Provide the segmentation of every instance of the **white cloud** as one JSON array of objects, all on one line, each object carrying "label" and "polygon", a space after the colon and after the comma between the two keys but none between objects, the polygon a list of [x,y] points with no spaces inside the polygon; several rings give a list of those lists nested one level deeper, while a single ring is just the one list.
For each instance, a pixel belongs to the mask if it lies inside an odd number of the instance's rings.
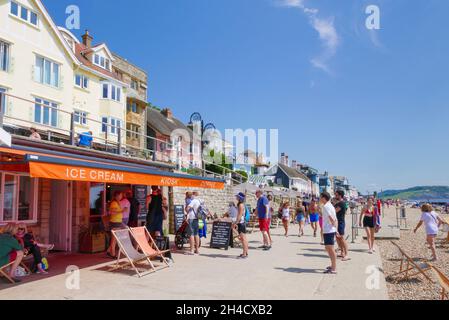
[{"label": "white cloud", "polygon": [[316,30],[323,45],[324,49],[320,56],[310,59],[313,66],[326,72],[331,73],[330,69],[327,64],[330,59],[335,55],[340,42],[340,38],[334,24],[334,16],[326,19],[318,17],[319,10],[316,8],[306,7],[305,0],[279,0],[282,6],[301,9],[303,12],[309,19],[311,26]]}]

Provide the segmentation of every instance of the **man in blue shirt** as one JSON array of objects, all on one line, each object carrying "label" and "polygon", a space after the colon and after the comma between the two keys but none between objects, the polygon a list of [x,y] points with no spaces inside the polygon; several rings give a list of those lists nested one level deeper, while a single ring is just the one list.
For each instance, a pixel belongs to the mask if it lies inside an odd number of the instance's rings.
[{"label": "man in blue shirt", "polygon": [[258,198],[256,212],[258,216],[260,230],[263,236],[263,248],[266,252],[272,248],[269,243],[269,239],[268,234],[270,226],[269,225],[269,212],[270,208],[268,199],[264,196],[262,191],[258,190],[256,193],[257,200]]},{"label": "man in blue shirt", "polygon": [[82,147],[92,148],[93,135],[92,131],[88,131],[90,132],[87,132],[80,134],[79,139],[79,146]]}]

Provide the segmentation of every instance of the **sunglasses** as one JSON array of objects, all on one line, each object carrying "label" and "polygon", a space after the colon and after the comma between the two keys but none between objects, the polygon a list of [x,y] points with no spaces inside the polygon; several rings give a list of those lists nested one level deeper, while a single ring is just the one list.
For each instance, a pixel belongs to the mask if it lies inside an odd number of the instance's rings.
[{"label": "sunglasses", "polygon": [[25,231],[25,229],[23,228],[19,228],[18,231]]}]

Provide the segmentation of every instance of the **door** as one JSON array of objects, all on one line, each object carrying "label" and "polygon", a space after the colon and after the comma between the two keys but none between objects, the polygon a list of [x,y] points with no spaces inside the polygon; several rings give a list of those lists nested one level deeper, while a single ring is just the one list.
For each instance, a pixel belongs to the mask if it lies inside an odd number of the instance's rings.
[{"label": "door", "polygon": [[72,189],[71,182],[55,180],[53,180],[51,184],[51,195],[50,218],[50,243],[55,244],[54,250],[66,252],[70,252],[71,250],[72,215]]}]

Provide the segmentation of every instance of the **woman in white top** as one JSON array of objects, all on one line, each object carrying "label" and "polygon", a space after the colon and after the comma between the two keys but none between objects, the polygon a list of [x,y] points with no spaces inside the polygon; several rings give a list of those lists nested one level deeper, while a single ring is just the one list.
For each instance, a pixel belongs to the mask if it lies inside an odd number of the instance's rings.
[{"label": "woman in white top", "polygon": [[281,207],[280,212],[281,210],[282,216],[282,220],[285,231],[285,237],[288,237],[289,226],[290,220],[290,204],[289,202],[285,202]]},{"label": "woman in white top", "polygon": [[414,231],[416,233],[420,227],[424,224],[425,226],[427,237],[427,241],[429,248],[432,252],[432,257],[431,261],[438,261],[435,244],[435,240],[438,234],[440,226],[445,223],[438,215],[438,214],[433,211],[433,207],[429,204],[424,204],[421,208],[422,214],[421,219]]}]

